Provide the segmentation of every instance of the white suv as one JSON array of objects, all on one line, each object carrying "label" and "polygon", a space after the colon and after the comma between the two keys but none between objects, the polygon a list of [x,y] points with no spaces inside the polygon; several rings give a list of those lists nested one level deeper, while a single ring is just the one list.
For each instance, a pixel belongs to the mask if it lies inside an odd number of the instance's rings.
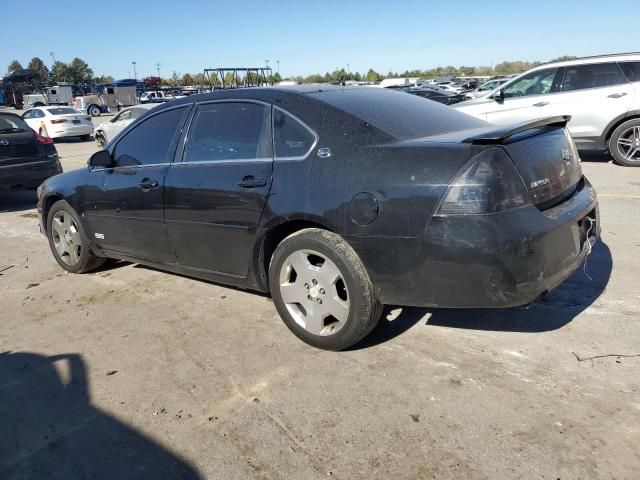
[{"label": "white suv", "polygon": [[640,54],[621,54],[578,59],[541,65],[518,76],[482,97],[457,104],[452,107],[494,124],[502,125],[557,115],[571,115],[568,127],[578,148],[584,150],[608,150],[619,164],[630,166],[640,166]]}]

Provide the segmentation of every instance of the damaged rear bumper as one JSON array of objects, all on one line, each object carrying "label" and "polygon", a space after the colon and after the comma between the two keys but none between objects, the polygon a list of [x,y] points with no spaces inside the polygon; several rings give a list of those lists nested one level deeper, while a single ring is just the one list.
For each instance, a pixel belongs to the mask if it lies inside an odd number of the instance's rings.
[{"label": "damaged rear bumper", "polygon": [[[392,264],[375,261],[376,266],[370,274],[383,303],[398,305],[458,308],[499,308],[526,305],[559,285],[581,266],[600,234],[600,220],[596,193],[587,180],[583,178],[574,195],[555,207],[542,211],[532,205],[496,215],[446,216],[433,217],[421,242],[406,241],[403,254]],[[393,245],[396,251],[400,245]]]}]

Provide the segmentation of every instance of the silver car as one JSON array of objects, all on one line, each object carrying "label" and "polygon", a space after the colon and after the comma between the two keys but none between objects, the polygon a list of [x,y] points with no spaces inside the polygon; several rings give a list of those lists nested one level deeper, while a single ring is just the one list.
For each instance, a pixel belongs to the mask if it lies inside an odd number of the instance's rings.
[{"label": "silver car", "polygon": [[541,65],[518,76],[492,91],[489,95],[457,104],[452,107],[494,124],[503,125],[530,121],[538,118],[565,115],[572,116],[568,126],[579,150],[609,150],[617,163],[627,166],[640,166],[640,54],[622,54],[584,58]]},{"label": "silver car", "polygon": [[97,143],[102,148],[137,118],[149,110],[157,106],[159,104],[145,104],[143,105],[136,105],[125,109],[116,114],[112,119],[102,124],[95,128],[94,136]]}]

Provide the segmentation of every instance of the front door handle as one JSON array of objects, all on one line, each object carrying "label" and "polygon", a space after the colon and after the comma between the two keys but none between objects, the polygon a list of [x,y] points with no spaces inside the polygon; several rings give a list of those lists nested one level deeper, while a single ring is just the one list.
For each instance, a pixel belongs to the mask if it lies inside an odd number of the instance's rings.
[{"label": "front door handle", "polygon": [[239,186],[243,188],[253,188],[262,187],[266,186],[267,182],[265,179],[256,179],[255,177],[251,176],[245,176],[242,181],[238,183]]},{"label": "front door handle", "polygon": [[614,99],[623,97],[627,95],[628,94],[623,92],[621,93],[615,93],[608,95],[608,98],[614,98]]},{"label": "front door handle", "polygon": [[542,107],[548,105],[548,102],[539,102],[532,105],[535,107]]},{"label": "front door handle", "polygon": [[144,178],[138,185],[138,187],[144,191],[157,188],[159,184],[157,180],[150,179],[148,178]]}]

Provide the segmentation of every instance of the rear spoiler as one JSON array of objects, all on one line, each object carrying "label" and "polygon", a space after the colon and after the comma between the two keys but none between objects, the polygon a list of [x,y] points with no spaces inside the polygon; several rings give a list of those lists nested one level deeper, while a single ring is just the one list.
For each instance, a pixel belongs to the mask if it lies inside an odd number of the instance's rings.
[{"label": "rear spoiler", "polygon": [[543,127],[565,127],[571,118],[571,116],[566,115],[562,116],[556,116],[544,118],[533,121],[523,122],[506,126],[501,126],[484,132],[480,135],[470,137],[463,140],[464,143],[469,143],[479,145],[498,145],[506,143],[509,138],[519,133]]}]

